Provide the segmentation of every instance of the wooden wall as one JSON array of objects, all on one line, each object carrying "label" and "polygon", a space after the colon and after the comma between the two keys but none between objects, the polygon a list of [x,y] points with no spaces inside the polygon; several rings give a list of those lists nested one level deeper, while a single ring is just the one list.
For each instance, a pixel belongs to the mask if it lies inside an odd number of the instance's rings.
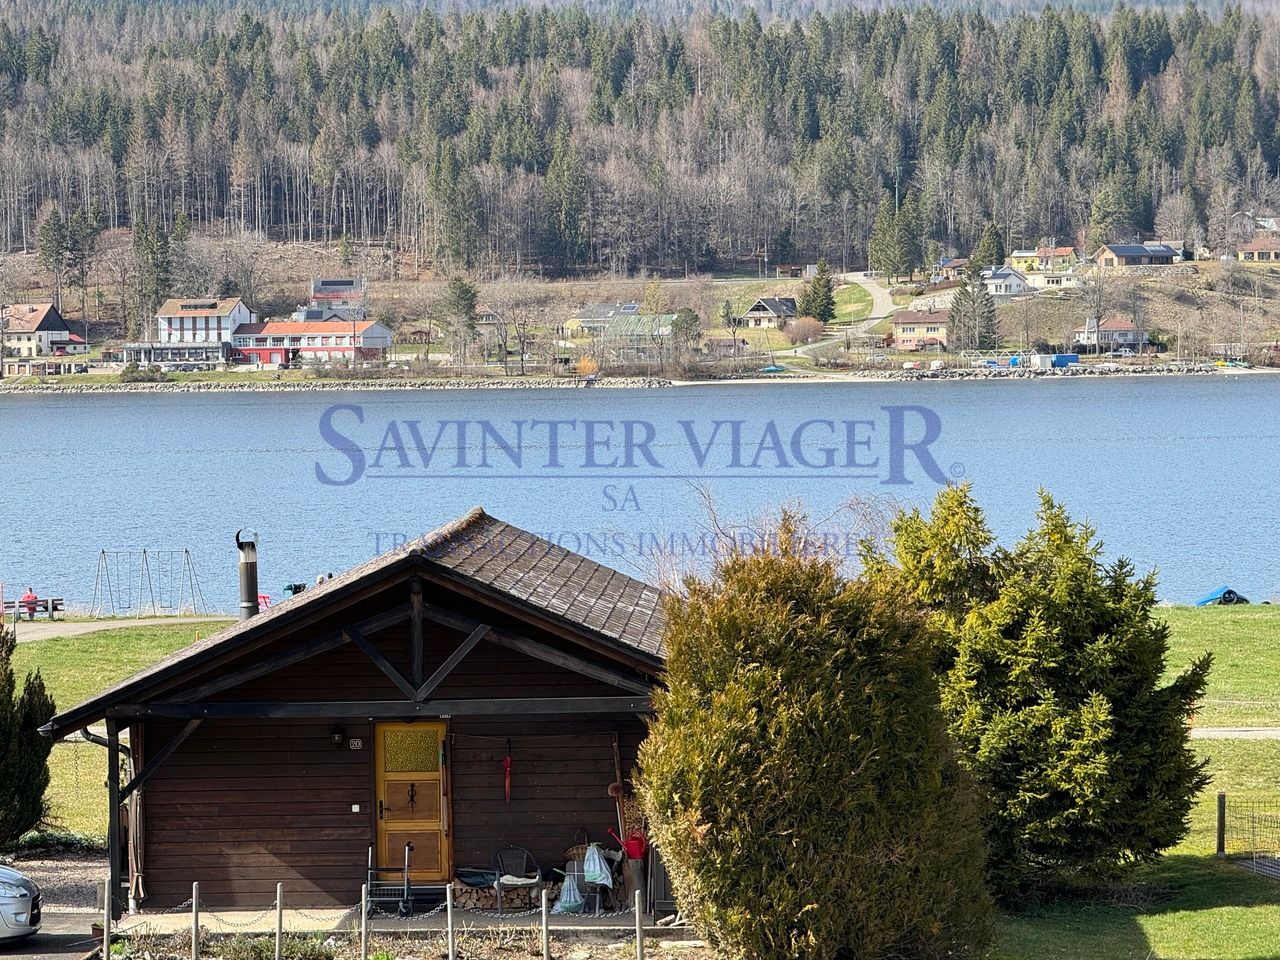
[{"label": "wooden wall", "polygon": [[[149,908],[163,908],[186,900],[192,880],[200,881],[202,900],[210,905],[262,909],[272,903],[276,881],[285,882],[287,902],[299,905],[351,905],[358,899],[369,847],[375,832],[372,723],[340,720],[346,736],[364,739],[363,751],[335,747],[328,739],[333,720],[206,721],[158,770],[143,790],[144,866]],[[547,871],[560,865],[580,826],[595,840],[608,840],[605,830],[616,823],[614,802],[606,790],[615,777],[611,734],[619,732],[624,776],[628,776],[645,725],[635,715],[505,718],[460,717],[450,721],[454,865],[487,867],[495,849],[510,842],[530,849]],[[354,645],[347,645],[215,695],[215,700],[402,700],[400,692]],[[487,642],[481,642],[434,693],[441,698],[536,697],[618,695],[622,691]],[[411,664],[407,624],[375,639],[380,651],[407,673]],[[427,674],[452,653],[460,637],[438,627],[428,632]],[[154,753],[181,727],[178,721],[151,721],[145,732],[146,751]],[[503,760],[507,736],[513,739],[512,799],[504,800]],[[291,637],[265,649],[260,656],[305,641],[310,634]]]}]

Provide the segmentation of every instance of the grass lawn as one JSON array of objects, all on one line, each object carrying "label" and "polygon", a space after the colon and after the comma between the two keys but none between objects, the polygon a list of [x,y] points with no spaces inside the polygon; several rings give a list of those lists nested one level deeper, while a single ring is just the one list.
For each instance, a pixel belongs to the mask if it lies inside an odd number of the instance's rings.
[{"label": "grass lawn", "polygon": [[1280,606],[1251,605],[1247,606],[1175,607],[1160,610],[1171,626],[1170,671],[1181,670],[1193,659],[1208,650],[1215,655],[1205,701],[1195,717],[1199,726],[1280,726],[1280,672],[1276,667],[1280,646]]},{"label": "grass lawn", "polygon": [[[158,659],[194,641],[196,634],[207,635],[225,625],[217,621],[179,626],[167,625],[110,629],[73,637],[51,639],[18,644],[14,657],[14,671],[19,678],[38,668],[60,711],[72,707],[101,690],[129,676]],[[48,792],[53,823],[60,828],[102,839],[106,833],[105,750],[91,743],[57,743],[50,756],[51,783]]]},{"label": "grass lawn", "polygon": [[850,323],[863,320],[870,316],[873,304],[872,296],[864,287],[858,284],[850,284],[835,290],[836,312],[835,323]]}]

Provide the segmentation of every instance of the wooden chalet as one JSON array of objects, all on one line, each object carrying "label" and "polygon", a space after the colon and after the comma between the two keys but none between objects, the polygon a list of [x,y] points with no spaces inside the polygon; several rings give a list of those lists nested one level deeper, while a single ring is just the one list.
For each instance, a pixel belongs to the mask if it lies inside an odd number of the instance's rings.
[{"label": "wooden chalet", "polygon": [[214,908],[261,908],[283,881],[291,907],[350,905],[358,901],[370,846],[383,866],[399,867],[410,841],[414,882],[445,884],[459,867],[488,867],[496,850],[511,843],[531,850],[549,876],[582,828],[598,840],[618,821],[609,785],[629,776],[650,708],[649,694],[663,664],[661,595],[657,589],[475,510],[463,518],[180,650],[51,721],[45,730],[57,739],[105,723],[108,765],[111,883],[117,915],[125,898],[149,910],[181,904],[199,880],[202,901]]}]

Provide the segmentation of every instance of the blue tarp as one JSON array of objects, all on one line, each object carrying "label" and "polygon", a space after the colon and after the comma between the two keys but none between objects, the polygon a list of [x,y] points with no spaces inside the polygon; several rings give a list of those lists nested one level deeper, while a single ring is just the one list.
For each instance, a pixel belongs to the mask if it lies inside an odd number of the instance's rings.
[{"label": "blue tarp", "polygon": [[1195,606],[1204,606],[1218,603],[1225,592],[1231,589],[1228,585],[1223,585],[1196,602]]}]

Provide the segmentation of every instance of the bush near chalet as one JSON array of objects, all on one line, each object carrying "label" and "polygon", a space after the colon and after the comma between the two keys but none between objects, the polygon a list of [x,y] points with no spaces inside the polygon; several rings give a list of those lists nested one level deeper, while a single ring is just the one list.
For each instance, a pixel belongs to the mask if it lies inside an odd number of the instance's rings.
[{"label": "bush near chalet", "polygon": [[1149,861],[1187,836],[1193,800],[1210,779],[1190,748],[1188,722],[1194,705],[1204,692],[1212,658],[1207,653],[1171,682],[1163,685],[1170,628],[1153,615],[1157,596],[1154,575],[1136,577],[1127,560],[1104,565],[1092,528],[1075,522],[1046,494],[1042,494],[1037,526],[1009,551],[997,545],[966,485],[941,492],[928,516],[916,511],[900,515],[893,527],[893,546],[900,569],[920,600],[935,609],[944,640],[939,651],[942,705],[964,763],[987,793],[992,878],[997,893],[1010,899],[1033,890],[1110,880],[1124,864]]},{"label": "bush near chalet", "polygon": [[953,756],[938,706],[931,666],[933,643],[923,616],[891,570],[844,580],[835,560],[806,554],[796,518],[784,515],[772,552],[732,553],[720,558],[709,581],[688,579],[683,595],[668,602],[666,687],[655,695],[656,717],[640,753],[638,791],[685,914],[723,956],[745,960],[977,956],[991,938],[992,911],[983,878],[984,846],[971,786]]},{"label": "bush near chalet", "polygon": [[47,761],[52,745],[51,739],[39,733],[39,727],[51,719],[55,711],[53,700],[48,695],[39,672],[28,674],[19,695],[11,661],[16,644],[16,635],[0,623],[0,849],[12,847],[23,834],[40,825],[45,820],[47,809],[44,794],[49,781]]}]

